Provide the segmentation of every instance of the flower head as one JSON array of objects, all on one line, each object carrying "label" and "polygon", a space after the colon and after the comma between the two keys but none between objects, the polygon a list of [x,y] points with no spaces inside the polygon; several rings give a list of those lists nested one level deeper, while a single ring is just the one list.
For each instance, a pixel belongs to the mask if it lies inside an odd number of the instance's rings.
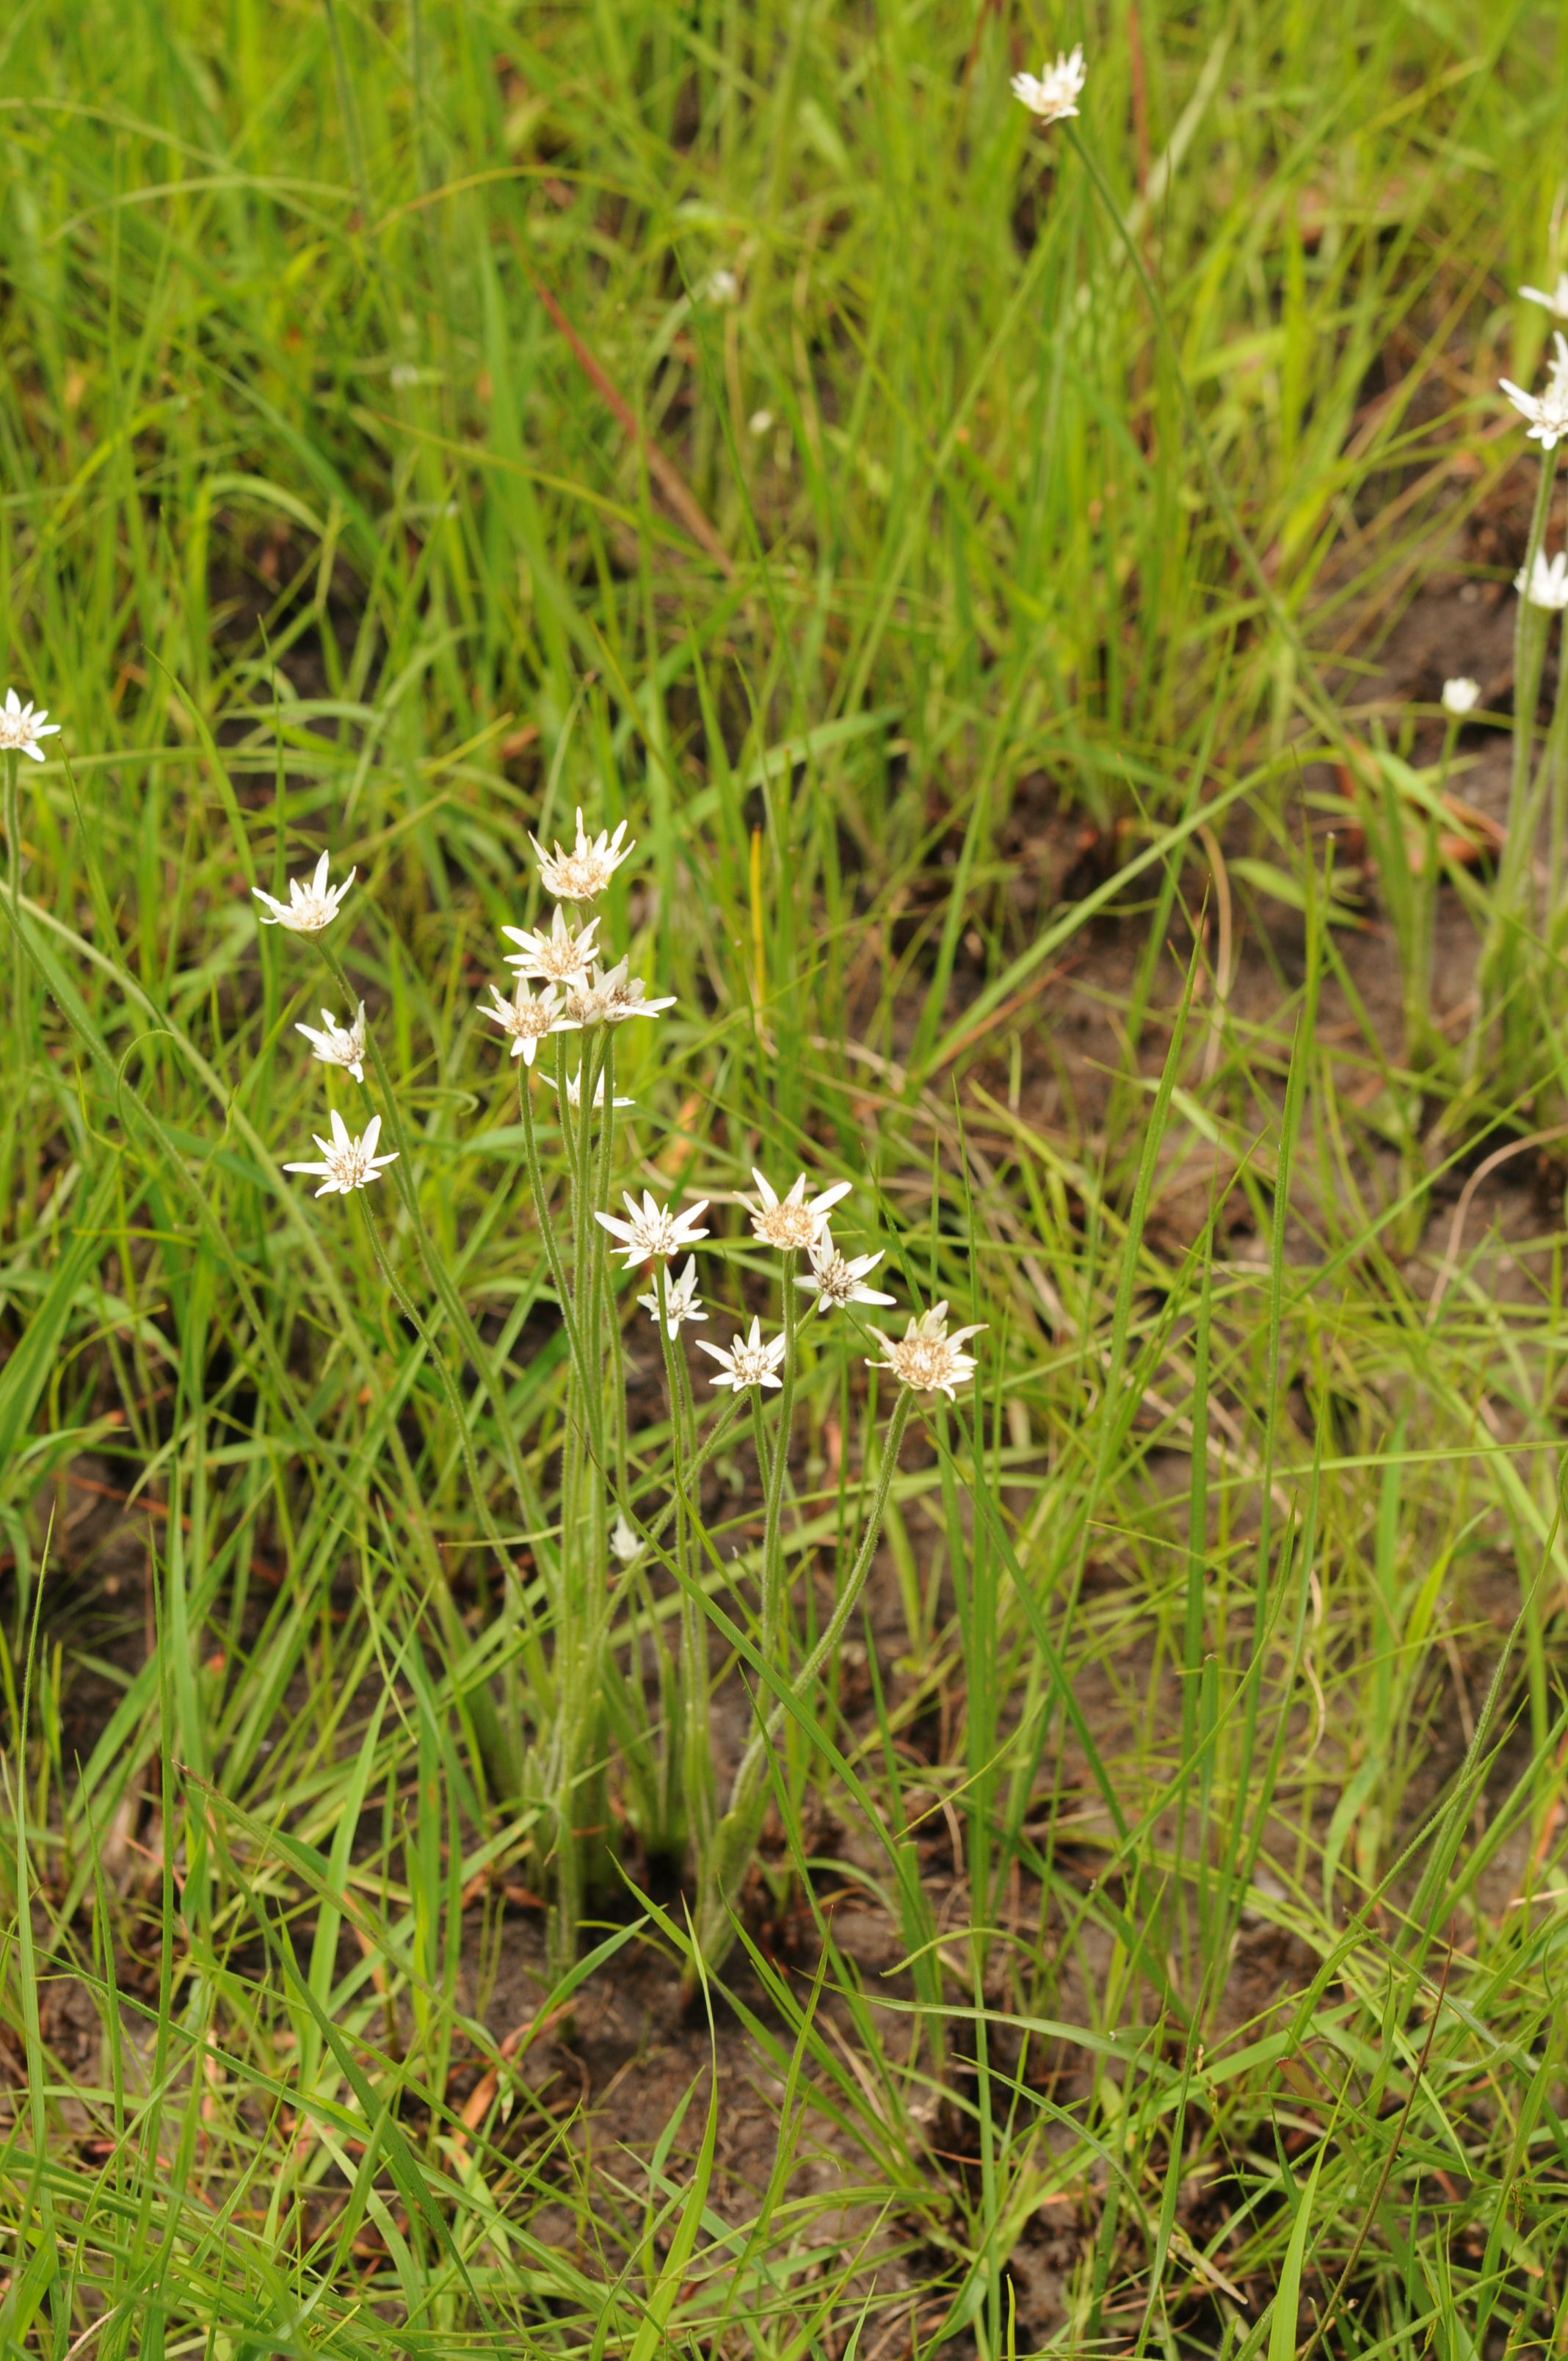
[{"label": "flower head", "polygon": [[784,1198],[780,1198],[762,1173],[753,1167],[752,1175],[762,1201],[759,1206],[744,1200],[752,1214],[753,1235],[784,1251],[810,1250],[817,1246],[825,1229],[826,1217],[830,1207],[850,1192],[851,1182],[837,1182],[809,1201],[806,1198],[806,1177],[801,1173]]},{"label": "flower head", "polygon": [[1528,577],[1522,568],[1515,579],[1515,588],[1533,605],[1545,610],[1560,612],[1568,608],[1568,552],[1562,552],[1549,561],[1543,551],[1537,551],[1533,570]]},{"label": "flower head", "polygon": [[710,305],[722,308],[735,305],[740,301],[740,285],[736,272],[729,267],[718,266],[709,271],[699,289],[699,300]]},{"label": "flower head", "polygon": [[562,999],[554,985],[548,986],[535,998],[530,992],[524,976],[519,975],[510,999],[496,985],[489,985],[495,1005],[479,1007],[481,1015],[499,1025],[511,1040],[510,1057],[521,1057],[532,1069],[539,1043],[543,1038],[573,1027],[574,1021],[565,1014]]},{"label": "flower head", "polygon": [[337,1192],[346,1195],[379,1177],[382,1170],[397,1158],[397,1154],[377,1156],[381,1117],[373,1115],[361,1137],[352,1137],[336,1109],[331,1113],[332,1140],[314,1137],[324,1162],[296,1161],[284,1165],[284,1170],[325,1176],[316,1196]]},{"label": "flower head", "polygon": [[1519,290],[1519,296],[1546,309],[1555,319],[1568,321],[1568,270],[1559,275],[1554,290],[1548,291],[1523,285]]},{"label": "flower head", "polygon": [[711,1381],[716,1387],[740,1389],[751,1387],[782,1389],[783,1380],[776,1373],[784,1357],[786,1339],[782,1333],[764,1343],[757,1316],[753,1317],[748,1337],[735,1336],[729,1349],[697,1339],[698,1346],[722,1365]]},{"label": "flower head", "polygon": [[618,1511],[616,1521],[609,1534],[609,1547],[620,1563],[629,1565],[634,1562],[641,1551],[641,1542],[630,1527],[623,1511]]},{"label": "flower head", "polygon": [[576,840],[569,852],[557,842],[553,853],[548,853],[531,834],[530,840],[539,862],[542,880],[547,891],[557,898],[577,903],[592,900],[604,891],[614,873],[633,849],[632,845],[622,846],[627,822],[620,821],[612,836],[603,831],[591,842],[586,834],[582,808],[576,810]]},{"label": "flower head", "polygon": [[1544,451],[1550,451],[1568,434],[1568,345],[1561,332],[1553,332],[1556,356],[1551,363],[1547,388],[1540,397],[1530,394],[1508,379],[1499,381],[1517,411],[1529,422],[1529,438],[1540,441]]},{"label": "flower head", "polygon": [[875,1328],[872,1329],[888,1356],[884,1360],[868,1359],[867,1367],[890,1368],[902,1385],[919,1391],[941,1390],[956,1400],[956,1385],[972,1374],[977,1365],[973,1357],[959,1349],[968,1338],[981,1332],[985,1323],[966,1326],[948,1334],[947,1325],[948,1302],[939,1301],[918,1319],[910,1318],[904,1339],[894,1341]]},{"label": "flower head", "polygon": [[[673,1342],[684,1322],[706,1321],[707,1314],[701,1307],[696,1291],[696,1267],[694,1256],[688,1257],[684,1269],[677,1279],[673,1273],[666,1277],[664,1294],[664,1318],[668,1334]],[[636,1300],[657,1324],[661,1315],[657,1287],[652,1292]]]},{"label": "flower head", "polygon": [[1059,52],[1054,67],[1045,62],[1039,79],[1024,71],[1014,76],[1011,85],[1014,95],[1045,125],[1079,114],[1076,103],[1086,82],[1086,71],[1080,45],[1076,45],[1070,56]]},{"label": "flower head", "polygon": [[1480,686],[1473,679],[1461,676],[1444,680],[1441,699],[1443,710],[1455,719],[1470,714],[1480,701]]},{"label": "flower head", "polygon": [[506,963],[518,969],[523,977],[570,988],[586,981],[594,960],[598,917],[591,918],[579,929],[571,928],[558,906],[549,933],[542,928],[534,932],[510,927],[501,928],[503,935],[521,947],[518,952],[506,955]]},{"label": "flower head", "polygon": [[670,1258],[708,1235],[706,1228],[694,1226],[697,1216],[707,1207],[705,1199],[677,1213],[658,1206],[650,1191],[644,1190],[641,1210],[629,1191],[623,1193],[630,1218],[626,1220],[595,1210],[595,1219],[620,1242],[612,1250],[625,1254],[627,1269],[657,1257]]},{"label": "flower head", "polygon": [[884,1257],[882,1251],[847,1260],[834,1245],[826,1221],[817,1241],[809,1249],[809,1271],[797,1277],[796,1285],[816,1294],[815,1309],[820,1312],[855,1303],[886,1306],[894,1303],[894,1298],[864,1286],[864,1279]]},{"label": "flower head", "polygon": [[356,873],[353,868],[340,885],[333,886],[328,884],[330,855],[323,851],[308,886],[294,878],[289,881],[290,902],[287,906],[259,888],[252,888],[254,895],[266,906],[258,921],[263,925],[277,925],[308,939],[321,934],[336,917]]},{"label": "flower head", "polygon": [[47,722],[47,709],[35,710],[31,703],[22,706],[14,688],[8,688],[0,713],[0,750],[20,752],[41,763],[47,758],[38,741],[49,735],[59,734],[60,725]]},{"label": "flower head", "polygon": [[326,1065],[345,1068],[357,1082],[364,1082],[363,1061],[366,1050],[367,1023],[365,1004],[361,1002],[352,1026],[341,1028],[330,1010],[322,1009],[323,1032],[301,1023],[295,1028],[311,1042],[315,1059]]},{"label": "flower head", "polygon": [[[565,1083],[565,1094],[568,1104],[574,1109],[580,1108],[583,1095],[581,1075],[568,1075]],[[596,1082],[592,1103],[594,1110],[602,1110],[604,1104],[604,1076],[602,1071]],[[632,1106],[635,1103],[631,1098],[617,1095],[612,1102],[617,1108]],[[552,1086],[559,1090],[559,1083],[555,1076],[547,1077]]]},{"label": "flower head", "polygon": [[595,963],[590,974],[571,991],[567,1003],[568,1010],[575,1021],[586,1027],[600,1023],[619,1023],[636,1016],[653,1016],[675,1004],[673,996],[650,1001],[646,996],[646,986],[641,979],[628,981],[629,961],[625,958],[607,972]]}]

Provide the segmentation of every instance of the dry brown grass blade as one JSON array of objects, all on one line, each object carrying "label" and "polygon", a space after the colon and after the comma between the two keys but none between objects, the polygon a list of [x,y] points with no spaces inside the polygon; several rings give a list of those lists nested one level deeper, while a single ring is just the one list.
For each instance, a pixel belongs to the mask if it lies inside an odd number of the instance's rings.
[{"label": "dry brown grass blade", "polygon": [[735,575],[734,563],[723,541],[674,465],[646,431],[630,406],[569,319],[555,294],[538,271],[514,232],[511,240],[531,282],[583,371],[629,437],[637,445],[649,471],[685,529],[729,578]]}]

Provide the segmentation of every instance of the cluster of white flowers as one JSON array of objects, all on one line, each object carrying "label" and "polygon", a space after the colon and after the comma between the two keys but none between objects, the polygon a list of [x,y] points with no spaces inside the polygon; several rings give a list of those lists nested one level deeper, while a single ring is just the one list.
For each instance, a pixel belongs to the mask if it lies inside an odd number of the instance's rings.
[{"label": "cluster of white flowers", "polygon": [[[479,1011],[510,1041],[510,1053],[532,1069],[540,1042],[554,1035],[658,1015],[674,1005],[673,998],[650,999],[624,957],[608,969],[600,962],[597,914],[573,926],[560,905],[597,899],[631,851],[623,822],[590,840],[578,808],[575,845],[547,850],[532,837],[542,880],[557,903],[549,929],[502,928],[518,949],[505,958],[517,973],[510,994],[494,983]],[[743,1198],[756,1239],[792,1257],[804,1254],[808,1268],[795,1279],[819,1313],[853,1305],[889,1306],[895,1299],[865,1284],[883,1251],[847,1258],[833,1241],[828,1217],[852,1186],[837,1180],[809,1196],[804,1172],[782,1193],[754,1167],[755,1198]],[[699,1221],[708,1199],[678,1208],[660,1204],[646,1187],[640,1201],[624,1191],[625,1215],[593,1210],[627,1269],[688,1255],[683,1272],[666,1277],[663,1307],[656,1289],[637,1301],[674,1341],[685,1323],[705,1321],[692,1247],[710,1235]],[[889,1368],[912,1390],[948,1392],[977,1365],[958,1348],[977,1328],[946,1333],[944,1303],[910,1323],[906,1338],[895,1344],[872,1329],[889,1356],[868,1366]],[[283,1169],[322,1178],[317,1194],[349,1193],[378,1178],[398,1154],[378,1154],[379,1115],[356,1137],[334,1109],[329,1137],[314,1137],[321,1160],[289,1162]],[[329,855],[323,851],[308,883],[291,878],[287,903],[256,887],[262,922],[313,939],[336,919],[356,873],[332,885]],[[788,1341],[784,1330],[765,1340],[756,1316],[729,1347],[697,1342],[720,1365],[712,1380],[718,1388],[778,1389]],[[317,1060],[363,1080],[367,1040],[366,1006],[362,1002],[349,1025],[323,1007],[321,1030],[299,1024]],[[582,1106],[581,1072],[563,1080],[568,1107]],[[603,1109],[603,1073],[596,1080],[592,1106]]]},{"label": "cluster of white flowers", "polygon": [[[376,1180],[398,1155],[378,1153],[381,1117],[372,1116],[363,1135],[352,1136],[337,1110],[330,1112],[331,1138],[313,1136],[323,1160],[285,1162],[284,1170],[323,1178],[316,1195],[348,1194]],[[286,904],[258,887],[251,889],[263,906],[258,920],[307,939],[319,938],[338,916],[356,874],[354,868],[336,886],[330,883],[331,854],[323,851],[308,883],[290,878]],[[340,1026],[333,1012],[323,1007],[321,1030],[302,1023],[295,1027],[311,1044],[314,1060],[345,1071],[362,1084],[367,1043],[367,1009],[361,1001],[351,1023]]]},{"label": "cluster of white flowers", "polygon": [[1474,679],[1461,676],[1446,680],[1442,688],[1441,701],[1443,710],[1453,719],[1462,719],[1473,712],[1479,703],[1481,693],[1479,686]]}]

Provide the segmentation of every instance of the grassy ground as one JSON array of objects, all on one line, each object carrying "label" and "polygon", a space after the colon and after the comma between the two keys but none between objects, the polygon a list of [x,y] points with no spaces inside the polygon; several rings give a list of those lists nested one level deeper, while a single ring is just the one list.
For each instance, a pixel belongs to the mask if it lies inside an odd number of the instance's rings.
[{"label": "grassy ground", "polygon": [[[1465,1174],[1560,1120],[1555,988],[1467,1059],[1465,994],[1490,887],[1456,852],[1436,906],[1409,878],[1397,760],[1431,773],[1445,647],[1413,703],[1380,666],[1438,576],[1506,585],[1532,489],[1496,376],[1535,381],[1548,320],[1512,291],[1552,278],[1568,79],[1555,12],[1497,0],[1119,0],[1047,21],[1002,5],[410,6],[22,4],[5,25],[0,616],[8,676],[65,726],[23,786],[20,933],[0,1119],[0,1511],[5,1549],[5,2351],[130,2355],[757,2354],[1546,2355],[1568,2328],[1563,2150],[1562,1167],[1509,1199],[1509,1261],[1451,1219]],[[631,1045],[626,1180],[708,1194],[725,1249],[712,1292],[739,1306],[758,1285],[734,1196],[752,1162],[854,1180],[846,1244],[886,1243],[898,1292],[990,1323],[976,1392],[910,1440],[866,1628],[782,1757],[771,1848],[711,2011],[682,2016],[683,1899],[626,1829],[627,1882],[575,1997],[541,1989],[518,1821],[487,1806],[461,1703],[499,1663],[489,1569],[451,1402],[345,1207],[285,1179],[323,1104],[291,1027],[334,995],[308,948],[258,934],[248,893],[331,851],[360,873],[342,950],[404,1086],[421,1218],[500,1376],[455,1352],[484,1488],[509,1533],[554,1483],[564,1367],[504,1064],[473,1012],[503,924],[537,909],[526,830],[557,833],[576,804],[641,840],[613,917],[675,1010]],[[801,1631],[823,1612],[870,1462],[864,1369],[837,1336],[812,1365],[795,1436]],[[746,1640],[756,1490],[740,1450],[711,1499],[714,1609]],[[1081,36],[1091,73],[1079,125],[1037,132],[1007,78]],[[1425,923],[1442,945],[1435,1031],[1411,999]],[[730,1746],[740,1683],[722,1653],[718,1742]],[[1480,731],[1460,741],[1452,783],[1484,778]],[[629,1653],[663,1610],[624,1604]]]}]

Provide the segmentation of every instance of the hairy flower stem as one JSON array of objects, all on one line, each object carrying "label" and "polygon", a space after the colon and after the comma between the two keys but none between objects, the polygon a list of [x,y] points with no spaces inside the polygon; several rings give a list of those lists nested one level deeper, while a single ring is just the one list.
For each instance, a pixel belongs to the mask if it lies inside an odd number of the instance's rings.
[{"label": "hairy flower stem", "polygon": [[792,1428],[796,1367],[797,1320],[795,1280],[796,1254],[788,1250],[783,1254],[783,1321],[784,1342],[783,1378],[772,1465],[765,1477],[767,1490],[762,1577],[762,1644],[765,1660],[783,1675],[785,1585],[782,1543],[782,1513]]},{"label": "hairy flower stem", "polygon": [[[528,1529],[537,1532],[544,1524],[542,1503],[529,1477],[506,1414],[504,1389],[491,1356],[439,1256],[432,1252],[416,1199],[412,1149],[375,1030],[369,1028],[366,1048],[379,1090],[381,1116],[399,1154],[392,1176],[410,1216],[412,1233],[426,1275],[466,1355],[473,1361],[492,1405],[509,1473]],[[317,948],[348,1011],[357,1003],[339,959],[323,939],[317,939]],[[493,1523],[482,1497],[477,1502],[489,1537],[494,1541]],[[509,1609],[513,1587],[510,1555],[502,1554],[509,1579]]]},{"label": "hairy flower stem", "polygon": [[718,1968],[734,1938],[733,1910],[755,1849],[766,1808],[765,1775],[769,1758],[792,1708],[798,1711],[822,1669],[839,1644],[862,1592],[873,1561],[914,1396],[909,1389],[901,1387],[886,1433],[876,1487],[858,1554],[832,1613],[818,1640],[752,1737],[735,1775],[728,1806],[707,1858],[701,1864],[696,1943],[709,1971]]},{"label": "hairy flower stem", "polygon": [[[671,1773],[665,1782],[665,1850],[678,1850],[688,1814],[694,1821],[693,1834],[700,1849],[711,1828],[711,1759],[707,1747],[707,1712],[706,1659],[700,1611],[696,1605],[687,1483],[693,1439],[689,1419],[689,1400],[678,1335],[671,1338],[668,1318],[668,1263],[662,1259],[655,1263],[654,1283],[671,1417],[673,1502],[674,1516],[674,1554],[682,1594],[675,1729],[667,1730],[664,1742]],[[705,1760],[709,1809],[703,1811],[700,1797]],[[694,1741],[700,1727],[701,1747]]]},{"label": "hairy flower stem", "polygon": [[[1536,705],[1547,633],[1547,617],[1534,606],[1526,590],[1520,590],[1516,616],[1514,655],[1514,734],[1508,817],[1511,850],[1515,822],[1522,811],[1533,754]],[[1533,582],[1537,561],[1544,542],[1556,467],[1556,447],[1543,453],[1521,578],[1526,587]]]},{"label": "hairy flower stem", "polygon": [[1559,939],[1564,877],[1565,854],[1568,851],[1568,634],[1560,636],[1558,684],[1545,760],[1549,781],[1549,841],[1545,931],[1551,947]]},{"label": "hairy flower stem", "polygon": [[[1531,790],[1537,702],[1549,620],[1522,588],[1519,596],[1515,631],[1513,743],[1507,831],[1492,897],[1492,913],[1477,962],[1476,1007],[1464,1060],[1467,1081],[1479,1081],[1486,1047],[1500,1005],[1508,1001],[1515,949],[1530,923],[1529,893],[1535,829],[1540,810],[1539,794]],[[1542,456],[1521,581],[1530,585],[1544,540],[1556,465],[1556,448]]]},{"label": "hairy flower stem", "polygon": [[26,962],[21,912],[22,854],[20,823],[19,754],[8,750],[5,757],[4,822],[7,849],[14,949],[14,1039],[19,1044],[23,1037],[26,988]]},{"label": "hairy flower stem", "polygon": [[[371,1210],[361,1191],[357,1192],[374,1261],[395,1301],[419,1337],[444,1390],[455,1423],[473,1493],[487,1524],[490,1525],[464,1409],[444,1356],[437,1348],[424,1321],[399,1279],[383,1247]],[[459,1695],[472,1722],[476,1742],[493,1795],[500,1802],[514,1801],[521,1793],[521,1778],[516,1746],[503,1728],[488,1680],[481,1680]],[[470,1645],[444,1573],[435,1584],[435,1598],[456,1685],[458,1662]],[[492,1530],[492,1543],[505,1559],[504,1544]]]},{"label": "hairy flower stem", "polygon": [[[683,1727],[685,1741],[682,1784],[693,1842],[700,1859],[710,1847],[718,1815],[711,1738],[707,1628],[694,1580],[692,1589],[682,1589],[682,1666]],[[682,1416],[689,1440],[685,1482],[688,1519],[695,1523],[701,1510],[693,1483],[729,1422],[734,1405],[723,1412],[707,1444],[699,1452],[696,1449],[696,1420],[684,1353],[675,1353]]]},{"label": "hairy flower stem", "polygon": [[539,1154],[532,1101],[526,1072],[521,1072],[519,1086],[527,1166],[547,1261],[555,1290],[576,1376],[586,1396],[590,1395],[582,1342],[564,1260],[550,1216],[549,1202]]}]

